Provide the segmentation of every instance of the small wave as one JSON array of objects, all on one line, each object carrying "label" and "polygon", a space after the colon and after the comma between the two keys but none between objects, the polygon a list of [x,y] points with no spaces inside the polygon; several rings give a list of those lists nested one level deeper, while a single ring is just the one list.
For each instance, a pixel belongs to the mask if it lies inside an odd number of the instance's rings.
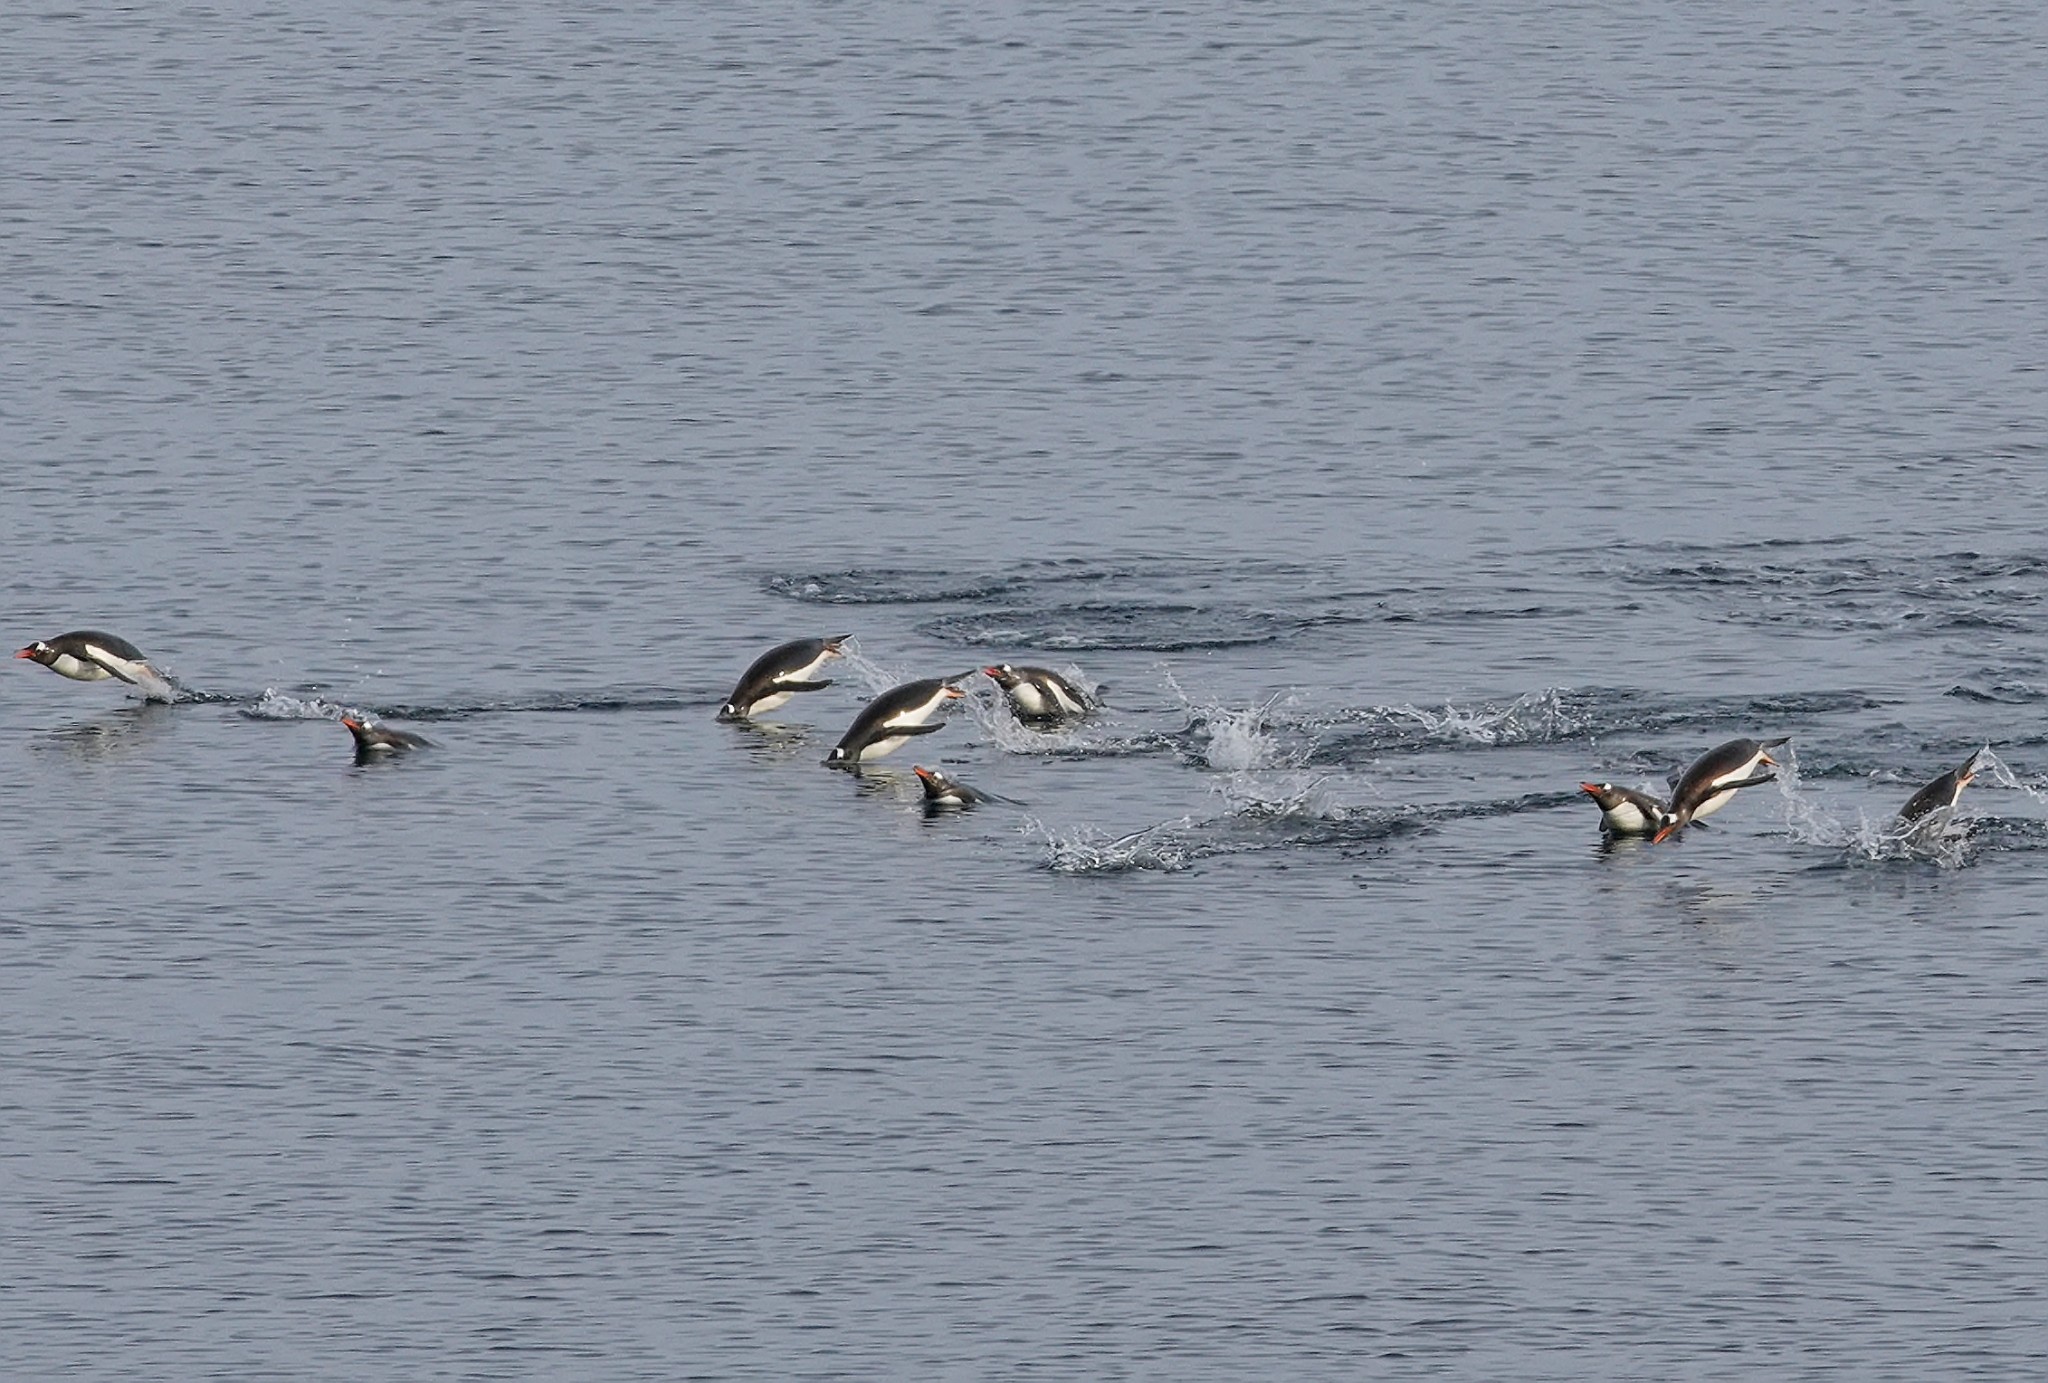
[{"label": "small wave", "polygon": [[1020,579],[1007,575],[963,575],[948,571],[895,568],[859,568],[835,572],[772,574],[763,579],[763,586],[769,593],[804,602],[838,605],[908,604],[995,598],[1016,588]]},{"label": "small wave", "polygon": [[1186,603],[1086,602],[1077,604],[975,611],[938,617],[919,626],[918,633],[975,647],[1024,647],[1065,651],[1118,650],[1173,652],[1245,646],[1272,642],[1292,632],[1300,623],[1265,612],[1220,605]]},{"label": "small wave", "polygon": [[2035,703],[2048,698],[2048,689],[2024,682],[1997,683],[1987,688],[1978,688],[1957,684],[1945,694],[1950,697],[1986,704],[2022,705]]},{"label": "small wave", "polygon": [[1764,551],[1750,544],[1734,549],[1675,546],[1663,549],[1666,558],[1611,567],[1610,574],[1631,590],[1650,589],[1712,602],[1721,618],[1733,623],[1855,631],[2019,631],[2035,628],[2048,562],[2036,556],[1967,551],[1913,556],[1860,554],[1831,550],[1827,543],[1793,544],[1795,557],[1739,561],[1730,552]]}]

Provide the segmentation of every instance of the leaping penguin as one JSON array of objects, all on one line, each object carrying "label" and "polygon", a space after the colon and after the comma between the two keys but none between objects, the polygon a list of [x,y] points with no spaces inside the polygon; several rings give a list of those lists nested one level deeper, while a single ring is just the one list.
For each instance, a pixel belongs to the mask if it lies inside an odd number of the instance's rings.
[{"label": "leaping penguin", "polygon": [[62,634],[48,640],[38,640],[17,651],[15,658],[33,660],[74,681],[97,681],[115,677],[141,689],[150,697],[168,701],[174,693],[168,678],[148,663],[144,654],[129,641],[100,631],[84,630]]},{"label": "leaping penguin", "polygon": [[1937,836],[1944,832],[1953,816],[1962,792],[1977,776],[1977,764],[1983,750],[1969,756],[1964,763],[1932,780],[1913,795],[1898,813],[1897,824],[1916,835]]},{"label": "leaping penguin", "polygon": [[1002,665],[984,667],[980,670],[1003,690],[1014,713],[1022,721],[1055,721],[1087,714],[1098,708],[1096,700],[1057,672],[1043,667]]},{"label": "leaping penguin", "polygon": [[828,661],[843,656],[842,645],[850,635],[792,640],[765,652],[748,668],[717,715],[720,720],[741,720],[779,708],[799,692],[820,690],[833,685],[830,679],[815,679],[815,674]]},{"label": "leaping penguin", "polygon": [[1658,844],[1697,819],[1708,815],[1724,807],[1737,789],[1774,781],[1776,775],[1760,771],[1764,766],[1775,767],[1778,763],[1767,751],[1790,742],[1790,735],[1764,741],[1743,738],[1729,741],[1699,757],[1685,771],[1674,789],[1667,818],[1652,838]]},{"label": "leaping penguin", "polygon": [[950,701],[967,695],[954,684],[958,677],[919,680],[900,685],[875,697],[860,713],[824,761],[828,766],[845,767],[886,756],[915,736],[933,733],[942,728],[944,723],[926,724],[926,720]]}]

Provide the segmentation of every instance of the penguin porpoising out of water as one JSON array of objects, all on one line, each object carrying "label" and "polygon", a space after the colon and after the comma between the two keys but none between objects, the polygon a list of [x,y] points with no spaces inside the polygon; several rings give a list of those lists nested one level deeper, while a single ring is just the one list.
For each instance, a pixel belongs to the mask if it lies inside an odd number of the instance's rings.
[{"label": "penguin porpoising out of water", "polygon": [[1761,770],[1778,765],[1767,751],[1790,742],[1790,735],[1764,741],[1744,738],[1728,741],[1696,759],[1684,772],[1673,791],[1667,818],[1652,838],[1657,844],[1691,823],[1724,807],[1737,789],[1775,781],[1775,775]]},{"label": "penguin porpoising out of water", "polygon": [[920,680],[902,684],[878,695],[863,709],[824,761],[828,766],[847,767],[890,754],[914,736],[935,733],[944,723],[928,724],[926,720],[950,701],[967,695],[954,684],[958,677]]},{"label": "penguin porpoising out of water", "polygon": [[147,695],[168,701],[173,692],[168,678],[148,663],[144,654],[129,641],[100,631],[84,630],[62,634],[48,640],[38,640],[17,651],[15,658],[33,660],[74,681],[96,681],[114,677],[142,689]]},{"label": "penguin porpoising out of water", "polygon": [[1671,815],[1664,803],[1646,793],[1606,783],[1581,782],[1579,789],[1601,807],[1601,825],[1604,832],[1614,836],[1652,836],[1666,824]]},{"label": "penguin porpoising out of water", "polygon": [[431,741],[411,732],[371,725],[357,717],[344,715],[340,721],[353,735],[358,759],[431,746]]},{"label": "penguin porpoising out of water", "polygon": [[1945,831],[1959,803],[1961,792],[1977,777],[1977,764],[1983,750],[1969,756],[1964,763],[1932,780],[1913,795],[1898,813],[1897,825],[1916,835],[1937,836]]},{"label": "penguin porpoising out of water", "polygon": [[1098,708],[1096,700],[1057,672],[1043,667],[1002,665],[984,667],[980,670],[1003,690],[1015,715],[1022,721],[1055,721],[1088,714]]},{"label": "penguin porpoising out of water", "polygon": [[741,720],[779,708],[797,693],[824,689],[832,685],[831,679],[815,679],[815,674],[828,661],[843,656],[842,646],[850,636],[846,635],[792,640],[767,651],[750,665],[717,715],[720,720]]}]

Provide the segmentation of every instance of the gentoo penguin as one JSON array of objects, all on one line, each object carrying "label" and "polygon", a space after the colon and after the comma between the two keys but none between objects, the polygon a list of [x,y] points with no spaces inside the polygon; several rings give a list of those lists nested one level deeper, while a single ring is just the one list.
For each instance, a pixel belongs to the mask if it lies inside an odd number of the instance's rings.
[{"label": "gentoo penguin", "polygon": [[168,680],[149,664],[140,650],[124,639],[98,631],[85,630],[66,633],[49,640],[34,642],[18,651],[15,658],[33,660],[72,680],[95,681],[115,677],[141,688],[148,694],[167,699],[172,690]]},{"label": "gentoo penguin", "polygon": [[943,725],[924,723],[949,700],[961,698],[966,694],[952,684],[957,678],[923,679],[903,684],[878,695],[862,710],[824,762],[831,766],[850,766],[891,753],[914,736],[937,732]]},{"label": "gentoo penguin", "polygon": [[1745,738],[1729,741],[1702,755],[1687,768],[1674,789],[1666,819],[1652,839],[1658,844],[1696,819],[1704,817],[1726,805],[1736,789],[1774,781],[1776,775],[1759,771],[1764,766],[1777,766],[1767,750],[1789,743],[1790,735],[1762,742]]},{"label": "gentoo penguin", "polygon": [[354,735],[357,757],[361,758],[430,746],[431,742],[418,734],[381,726],[373,726],[356,717],[344,715],[340,721]]},{"label": "gentoo penguin", "polygon": [[1013,711],[1021,721],[1052,721],[1086,714],[1097,708],[1095,700],[1060,674],[1044,667],[1002,665],[984,667],[980,670],[1004,691]]},{"label": "gentoo penguin", "polygon": [[1580,789],[1600,806],[1602,831],[1615,836],[1653,836],[1670,818],[1670,813],[1664,804],[1648,794],[1607,783],[1581,782]]},{"label": "gentoo penguin", "polygon": [[914,764],[912,769],[923,787],[925,806],[929,810],[965,809],[993,799],[988,795],[955,780],[937,770]]},{"label": "gentoo penguin", "polygon": [[1962,765],[1941,775],[1920,789],[1898,812],[1898,825],[1916,832],[1937,835],[1944,831],[1959,801],[1961,792],[1976,778],[1980,752],[1972,754]]},{"label": "gentoo penguin", "polygon": [[829,660],[842,656],[841,646],[849,636],[792,640],[763,653],[745,672],[717,716],[723,720],[737,720],[774,710],[789,701],[796,693],[823,689],[832,685],[831,679],[813,680],[816,672]]}]

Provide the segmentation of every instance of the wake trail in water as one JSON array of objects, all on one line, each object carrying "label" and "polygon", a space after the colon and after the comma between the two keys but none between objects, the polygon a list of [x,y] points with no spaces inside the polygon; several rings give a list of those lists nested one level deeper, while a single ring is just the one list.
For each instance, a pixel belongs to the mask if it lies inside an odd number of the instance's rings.
[{"label": "wake trail in water", "polygon": [[1543,792],[1485,801],[1424,806],[1330,806],[1319,781],[1291,797],[1247,803],[1210,818],[1185,816],[1114,838],[1092,827],[1054,827],[1036,818],[1025,821],[1024,832],[1042,844],[1041,863],[1052,872],[1071,875],[1106,875],[1134,871],[1180,872],[1207,858],[1303,849],[1369,850],[1391,839],[1428,832],[1445,822],[1465,819],[1499,817],[1571,805],[1579,799],[1577,793]]}]

